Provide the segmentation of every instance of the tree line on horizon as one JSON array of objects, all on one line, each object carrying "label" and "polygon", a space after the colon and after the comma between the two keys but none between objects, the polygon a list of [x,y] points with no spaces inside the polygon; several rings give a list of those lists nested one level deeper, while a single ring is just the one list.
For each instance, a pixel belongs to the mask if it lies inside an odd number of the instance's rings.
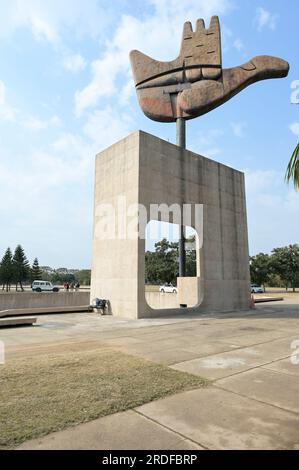
[{"label": "tree line on horizon", "polygon": [[260,253],[250,258],[250,273],[252,282],[261,286],[277,287],[292,288],[294,292],[297,286],[299,288],[299,244],[293,244],[288,246],[273,249],[271,254]]},{"label": "tree line on horizon", "polygon": [[[0,263],[0,284],[3,290],[10,291],[12,285],[16,286],[17,291],[19,287],[23,292],[25,283],[31,283],[35,280],[42,280],[49,281],[55,284],[63,284],[67,282],[78,282],[82,285],[90,285],[91,271],[87,269],[81,270],[74,274],[47,273],[41,269],[37,257],[31,266],[21,245],[18,245],[13,254],[10,248],[7,249]],[[291,288],[294,290],[299,287],[299,244],[295,244],[273,249],[271,254],[260,253],[250,258],[250,268],[251,282],[262,286]],[[155,244],[155,251],[146,251],[145,256],[145,283],[157,285],[166,282],[176,284],[178,275],[178,243],[164,239]],[[196,275],[196,250],[186,250],[186,274],[191,277]]]},{"label": "tree line on horizon", "polygon": [[[251,282],[261,286],[292,288],[294,291],[299,285],[299,244],[295,244],[284,247],[276,248],[272,250],[271,254],[260,253],[255,256],[250,257],[250,270]],[[178,265],[178,243],[169,242],[168,240],[164,239],[155,244],[155,252],[147,251],[145,254],[145,280],[146,284],[158,285],[167,282],[171,283],[175,285],[179,276]],[[186,275],[191,277],[196,276],[196,250],[187,250],[186,255]]]},{"label": "tree line on horizon", "polygon": [[54,284],[62,284],[66,282],[78,282],[82,285],[90,285],[91,271],[89,270],[82,270],[75,274],[60,274],[55,272],[50,274],[47,273],[42,270],[39,264],[38,258],[35,258],[31,266],[21,245],[18,245],[13,254],[10,248],[7,249],[0,263],[0,287],[2,284],[2,291],[10,292],[12,284],[16,286],[16,292],[20,287],[20,291],[24,291],[24,283],[31,283],[36,280],[43,280],[52,282]]}]

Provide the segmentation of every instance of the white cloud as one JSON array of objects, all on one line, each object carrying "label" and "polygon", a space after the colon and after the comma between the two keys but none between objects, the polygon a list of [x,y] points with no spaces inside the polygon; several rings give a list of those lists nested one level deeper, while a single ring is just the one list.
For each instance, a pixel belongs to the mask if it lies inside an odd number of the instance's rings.
[{"label": "white cloud", "polygon": [[[9,149],[0,148],[0,184],[2,196],[9,195],[1,209],[1,218],[6,230],[2,230],[1,243],[1,252],[8,246],[16,246],[19,242],[25,247],[27,255],[32,259],[37,255],[44,264],[62,265],[75,262],[75,266],[89,265],[91,241],[90,239],[92,218],[92,200],[94,165],[94,149],[88,146],[82,138],[72,135],[61,135],[59,144],[38,149],[32,152],[30,148],[26,149],[20,154],[14,153],[9,156]],[[57,240],[61,241],[62,250],[57,249]],[[37,206],[43,210],[34,210]],[[75,249],[80,245],[80,250]],[[14,214],[12,222],[11,214]]]},{"label": "white cloud", "polygon": [[73,54],[75,55],[70,55],[63,60],[63,65],[66,70],[68,70],[73,73],[77,73],[83,71],[87,65],[87,61],[79,54]]},{"label": "white cloud", "polygon": [[295,122],[293,123],[289,126],[291,131],[296,135],[299,136],[299,122]]},{"label": "white cloud", "polygon": [[42,130],[47,128],[47,122],[40,120],[41,119],[30,117],[32,118],[28,118],[28,120],[24,121],[24,127],[28,128],[28,129],[37,131]]},{"label": "white cloud", "polygon": [[33,16],[30,19],[31,26],[32,32],[34,36],[37,40],[45,40],[53,44],[54,44],[58,43],[60,39],[58,34],[53,27],[50,26],[46,21],[39,17]]},{"label": "white cloud", "polygon": [[127,113],[117,114],[113,108],[109,106],[107,108],[95,111],[94,113],[90,114],[84,128],[85,133],[93,143],[97,152],[125,137],[135,129],[135,123],[132,117]]},{"label": "white cloud", "polygon": [[299,238],[299,195],[284,182],[284,172],[269,170],[245,170],[246,182],[246,192],[248,213],[249,235],[251,250],[251,255],[260,252],[267,252],[271,248],[282,246],[297,242]]},{"label": "white cloud", "polygon": [[134,95],[135,89],[135,87],[133,79],[129,79],[127,83],[123,86],[120,92],[120,102],[122,106],[124,106],[128,104],[130,100],[130,98]]},{"label": "white cloud", "polygon": [[36,131],[44,130],[50,127],[50,126],[57,127],[61,125],[61,121],[59,117],[54,115],[51,119],[47,120],[42,120],[38,118],[32,117],[26,118],[23,122],[24,127],[31,130]]},{"label": "white cloud", "polygon": [[17,110],[8,104],[7,100],[6,95],[6,87],[4,83],[0,80],[0,120],[9,121],[15,121]]},{"label": "white cloud", "polygon": [[244,45],[241,39],[239,38],[238,38],[234,41],[233,46],[239,51],[240,51],[244,49]]},{"label": "white cloud", "polygon": [[279,172],[272,170],[254,170],[256,171],[249,170],[245,170],[246,178],[246,188],[249,195],[252,196],[263,193],[267,193],[273,189],[274,187],[278,187],[283,180],[283,175]]},{"label": "white cloud", "polygon": [[222,152],[219,147],[219,139],[223,136],[224,132],[222,129],[209,129],[204,132],[200,132],[196,134],[196,139],[190,142],[188,147],[192,151],[209,158],[213,158]]},{"label": "white cloud", "polygon": [[245,136],[245,130],[247,126],[248,125],[244,122],[231,122],[230,124],[234,135],[237,137],[242,138]]},{"label": "white cloud", "polygon": [[109,13],[109,9],[105,8],[96,0],[89,0],[85,2],[81,0],[52,0],[50,1],[40,0],[7,0],[1,0],[0,33],[0,37],[11,36],[18,28],[26,28],[30,29],[37,40],[44,39],[53,44],[56,44],[61,41],[61,36],[65,31],[72,30],[77,36],[102,37],[110,20]]},{"label": "white cloud", "polygon": [[260,32],[263,28],[267,27],[271,29],[271,30],[275,30],[276,28],[278,18],[278,14],[273,14],[267,10],[262,7],[258,7],[256,11],[256,17],[255,19],[258,29]]},{"label": "white cloud", "polygon": [[197,17],[201,17],[208,20],[211,15],[219,14],[225,14],[232,6],[232,2],[229,0],[186,0],[183,2],[180,0],[151,0],[151,3],[155,6],[157,15],[159,16],[163,16],[164,18],[173,16],[177,17],[181,17],[182,20],[188,19],[188,15],[190,20],[193,19],[195,14],[197,19]]},{"label": "white cloud", "polygon": [[118,76],[122,74],[126,77],[130,75],[129,52],[136,48],[153,57],[160,60],[169,60],[176,57],[179,50],[182,27],[184,20],[196,21],[200,16],[209,21],[212,14],[226,14],[231,7],[231,0],[225,0],[187,0],[183,2],[179,0],[150,0],[154,7],[154,14],[141,20],[129,15],[123,15],[113,38],[107,44],[106,50],[102,54],[100,59],[93,61],[91,69],[92,75],[90,83],[83,89],[76,92],[75,97],[75,107],[76,115],[80,116],[87,108],[96,106],[101,98],[108,97],[120,92],[116,84]]}]

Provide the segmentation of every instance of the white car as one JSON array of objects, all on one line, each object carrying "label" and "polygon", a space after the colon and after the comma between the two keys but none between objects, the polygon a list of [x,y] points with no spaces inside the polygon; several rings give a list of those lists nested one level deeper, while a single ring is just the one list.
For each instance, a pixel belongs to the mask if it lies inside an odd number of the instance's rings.
[{"label": "white car", "polygon": [[33,292],[59,292],[59,287],[53,285],[51,282],[47,281],[38,280],[33,282],[31,287]]},{"label": "white car", "polygon": [[251,293],[264,293],[264,289],[262,287],[255,284],[254,284],[252,285],[251,286]]},{"label": "white car", "polygon": [[160,285],[159,291],[162,293],[178,293],[178,289],[170,283],[170,284],[167,283],[161,286]]}]

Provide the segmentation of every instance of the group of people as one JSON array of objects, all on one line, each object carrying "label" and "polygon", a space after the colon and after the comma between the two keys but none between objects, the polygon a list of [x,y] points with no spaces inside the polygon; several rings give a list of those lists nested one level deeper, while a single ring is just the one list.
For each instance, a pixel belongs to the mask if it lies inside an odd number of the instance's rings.
[{"label": "group of people", "polygon": [[76,283],[72,282],[70,283],[66,282],[65,284],[64,282],[64,287],[65,291],[74,291],[74,290],[78,291],[80,288],[80,283],[78,282]]}]

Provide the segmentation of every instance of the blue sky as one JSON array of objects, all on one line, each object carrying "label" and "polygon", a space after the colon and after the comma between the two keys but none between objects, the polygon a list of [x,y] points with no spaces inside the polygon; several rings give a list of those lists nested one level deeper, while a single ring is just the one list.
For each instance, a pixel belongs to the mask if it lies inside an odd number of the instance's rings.
[{"label": "blue sky", "polygon": [[207,115],[189,122],[187,136],[189,149],[246,172],[250,253],[270,252],[273,247],[299,242],[299,195],[284,183],[285,168],[299,135],[299,106],[291,105],[292,83],[299,79],[298,42],[297,38],[299,7],[297,0],[119,0],[0,0],[0,218],[1,222],[0,257],[9,245],[12,249],[21,242],[31,262],[36,255],[44,266],[90,267],[91,257],[94,157],[97,152],[137,129],[147,131],[171,142],[175,142],[175,125],[155,123],[145,118],[138,106],[131,75],[128,52],[136,48],[159,60],[172,60],[178,55],[183,21],[204,17],[208,22],[211,15],[219,14],[222,26],[224,68],[239,65],[256,55],[265,54],[280,56],[291,63],[289,78],[258,83],[247,89],[228,103]]}]

